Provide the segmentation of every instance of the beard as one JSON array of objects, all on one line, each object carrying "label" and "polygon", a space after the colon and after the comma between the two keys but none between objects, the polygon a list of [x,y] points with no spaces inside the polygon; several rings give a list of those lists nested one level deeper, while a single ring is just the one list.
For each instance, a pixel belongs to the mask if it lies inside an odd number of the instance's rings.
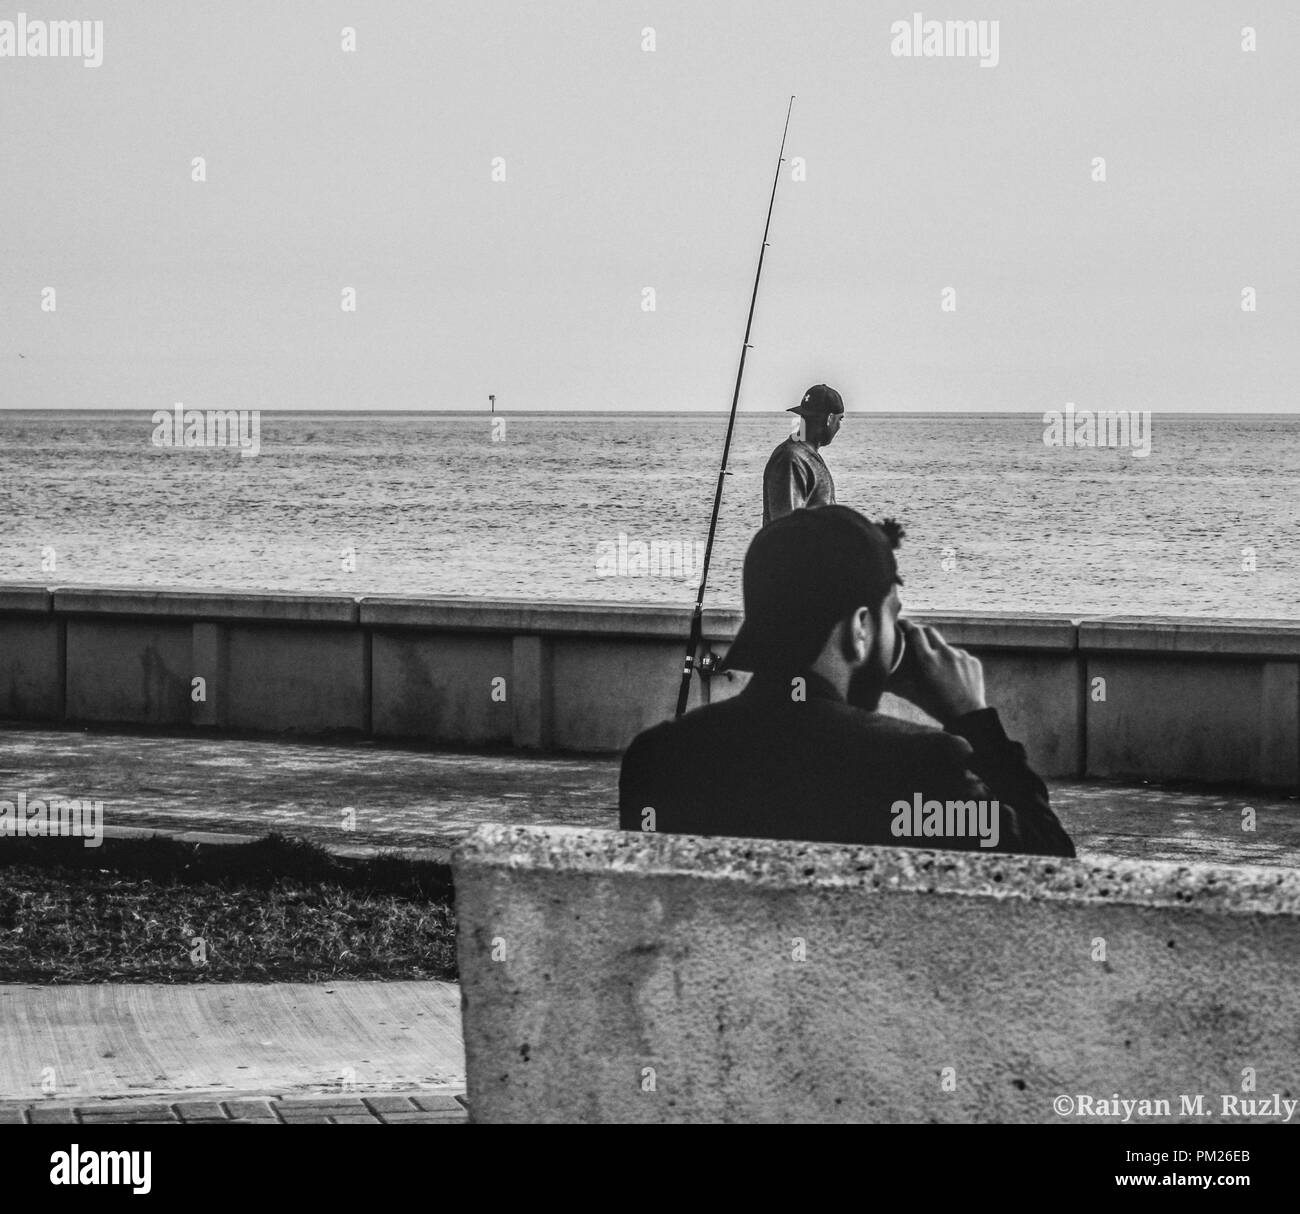
[{"label": "beard", "polygon": [[877,711],[889,676],[874,660],[869,660],[852,673],[847,700],[850,705],[872,712]]}]

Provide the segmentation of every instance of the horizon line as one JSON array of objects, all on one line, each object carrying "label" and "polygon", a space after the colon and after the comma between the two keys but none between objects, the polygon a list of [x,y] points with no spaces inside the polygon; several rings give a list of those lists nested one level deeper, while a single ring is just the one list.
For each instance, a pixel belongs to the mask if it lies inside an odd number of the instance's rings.
[{"label": "horizon line", "polygon": [[[243,406],[191,406],[186,409],[206,413],[211,411],[250,410],[261,414],[345,416],[466,416],[470,417],[515,416],[624,416],[727,417],[731,413],[726,409],[499,409],[494,410],[442,408],[377,409]],[[846,410],[846,415],[856,417],[959,416],[1038,416],[1045,412],[1063,411],[1064,405],[1050,408]],[[1114,413],[1146,412],[1168,416],[1199,417],[1255,417],[1300,418],[1300,412],[1262,411],[1178,410],[1149,407],[1145,409],[1088,407],[1081,409],[1076,405],[1075,412]],[[151,409],[147,406],[56,406],[34,407],[0,405],[0,413],[51,414],[152,414],[159,411],[173,412],[175,406]],[[789,413],[787,409],[765,410],[741,410],[736,415],[776,417]]]}]

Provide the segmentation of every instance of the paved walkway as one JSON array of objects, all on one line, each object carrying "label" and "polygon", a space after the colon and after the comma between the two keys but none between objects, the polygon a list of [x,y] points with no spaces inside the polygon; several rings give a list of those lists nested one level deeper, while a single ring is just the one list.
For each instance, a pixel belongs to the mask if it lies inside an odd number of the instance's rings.
[{"label": "paved walkway", "polygon": [[616,823],[618,759],[434,752],[381,747],[366,742],[344,745],[219,737],[167,736],[0,727],[0,799],[13,800],[20,789],[30,797],[54,795],[104,800],[105,823],[112,828],[152,828],[176,833],[213,831],[261,836],[271,829],[319,842],[345,854],[390,847],[445,849],[482,822],[509,821],[583,825]]},{"label": "paved walkway", "polygon": [[[315,841],[342,853],[362,854],[385,848],[405,848],[440,854],[482,821],[615,827],[619,757],[567,757],[397,749],[366,743],[335,745],[289,741],[0,728],[0,798],[61,796],[103,799],[107,834],[166,832],[200,840],[213,834],[258,837],[273,829]],[[1081,854],[1100,853],[1132,858],[1300,866],[1300,798],[1057,779],[1051,782],[1053,805]],[[1242,831],[1242,810],[1255,809],[1255,832]]]},{"label": "paved walkway", "polygon": [[106,1096],[172,1104],[184,1096],[221,1100],[244,1095],[360,1099],[396,1093],[434,1095],[465,1090],[459,985],[430,981],[312,983],[0,985],[0,1099],[63,1108]]}]

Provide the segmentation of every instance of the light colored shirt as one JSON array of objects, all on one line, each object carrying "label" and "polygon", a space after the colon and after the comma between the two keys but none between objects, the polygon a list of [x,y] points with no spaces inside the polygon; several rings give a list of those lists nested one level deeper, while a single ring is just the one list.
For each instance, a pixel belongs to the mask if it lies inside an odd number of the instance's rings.
[{"label": "light colored shirt", "polygon": [[764,504],[763,521],[764,525],[797,509],[835,504],[834,485],[830,472],[817,450],[805,442],[791,436],[772,452],[765,469],[763,480]]}]

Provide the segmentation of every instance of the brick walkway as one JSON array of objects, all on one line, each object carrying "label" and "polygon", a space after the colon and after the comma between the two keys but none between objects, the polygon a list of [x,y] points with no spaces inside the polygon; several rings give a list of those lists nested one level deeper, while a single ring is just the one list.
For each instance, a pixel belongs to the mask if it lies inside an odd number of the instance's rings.
[{"label": "brick walkway", "polygon": [[245,1096],[231,1098],[182,1096],[156,1098],[149,1101],[90,1101],[74,1104],[53,1101],[38,1103],[0,1102],[0,1124],[120,1125],[125,1124],[462,1124],[468,1122],[463,1093],[414,1093],[372,1095],[319,1095],[250,1098]]}]

